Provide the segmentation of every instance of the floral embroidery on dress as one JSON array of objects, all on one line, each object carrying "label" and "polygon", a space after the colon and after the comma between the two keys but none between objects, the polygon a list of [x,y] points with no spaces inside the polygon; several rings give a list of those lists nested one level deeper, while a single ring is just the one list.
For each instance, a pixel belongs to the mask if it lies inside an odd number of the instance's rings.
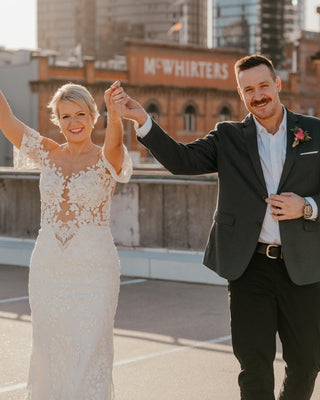
[{"label": "floral embroidery on dress", "polygon": [[113,167],[102,153],[97,163],[69,176],[63,176],[61,168],[50,162],[48,155],[41,144],[41,136],[31,128],[26,127],[17,162],[17,168],[42,168],[40,181],[41,203],[41,224],[50,224],[62,246],[66,246],[70,240],[76,233],[78,228],[85,225],[108,226],[112,194],[117,180],[121,182],[127,182],[130,178],[132,171],[132,162],[125,147],[125,157],[121,173],[117,175]]},{"label": "floral embroidery on dress", "polygon": [[20,149],[14,148],[14,168],[19,169],[40,169],[42,159],[48,154],[44,150],[41,144],[42,139],[38,132],[29,127],[25,126],[25,130],[21,144]]},{"label": "floral embroidery on dress", "polygon": [[[78,228],[86,225],[107,226],[109,223],[109,214],[110,208],[103,207],[111,202],[111,198],[115,185],[115,181],[110,174],[107,173],[103,161],[100,159],[95,165],[70,176],[71,177],[64,177],[55,164],[51,165],[49,161],[45,159],[41,178],[40,187],[42,195],[42,223],[48,223],[52,225],[56,236],[63,246],[66,246],[68,242],[76,233]],[[53,188],[57,188],[56,192]]]}]

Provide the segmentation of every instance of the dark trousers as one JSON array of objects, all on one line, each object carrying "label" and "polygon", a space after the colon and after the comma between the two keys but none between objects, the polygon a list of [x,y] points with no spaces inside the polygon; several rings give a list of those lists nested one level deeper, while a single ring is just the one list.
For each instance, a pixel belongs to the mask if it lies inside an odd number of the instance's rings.
[{"label": "dark trousers", "polygon": [[240,363],[241,369],[239,376],[239,383],[242,400],[274,400],[274,375],[273,366],[276,350],[276,333],[278,332],[283,347],[283,358],[286,363],[285,379],[278,400],[307,400],[311,398],[315,382],[320,366],[320,283],[301,286],[295,285],[289,278],[283,260],[272,260],[263,255],[255,254],[245,272],[239,279],[229,282],[228,287],[230,304],[232,339],[234,353]]}]

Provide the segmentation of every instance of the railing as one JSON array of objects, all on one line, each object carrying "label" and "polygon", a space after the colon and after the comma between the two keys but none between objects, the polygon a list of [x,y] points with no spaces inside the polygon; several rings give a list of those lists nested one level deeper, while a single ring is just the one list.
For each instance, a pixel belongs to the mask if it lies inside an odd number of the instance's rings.
[{"label": "railing", "polygon": [[[110,226],[117,245],[133,247],[149,247],[192,250],[199,251],[203,250],[209,232],[216,203],[217,189],[217,179],[216,175],[194,176],[174,176],[164,171],[154,170],[136,170],[128,184],[117,184],[112,205]],[[40,215],[39,182],[39,172],[29,171],[17,171],[11,168],[0,168],[0,236],[26,238],[35,238],[39,228]]]},{"label": "railing", "polygon": [[[119,252],[122,274],[132,276],[156,279],[164,279],[225,285],[226,281],[202,265],[202,257],[204,248],[211,225],[217,197],[217,179],[216,175],[196,176],[174,176],[162,170],[135,170],[130,182],[126,184],[117,184],[112,204],[110,225],[113,236]],[[39,227],[40,215],[39,172],[28,171],[18,172],[10,168],[1,168],[0,173],[0,264],[28,266],[31,254]]]}]

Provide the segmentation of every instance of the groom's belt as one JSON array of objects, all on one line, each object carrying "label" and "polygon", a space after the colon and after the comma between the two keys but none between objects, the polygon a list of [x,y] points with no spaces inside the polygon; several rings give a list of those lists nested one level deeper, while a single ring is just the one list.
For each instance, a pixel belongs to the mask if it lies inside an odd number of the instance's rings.
[{"label": "groom's belt", "polygon": [[283,259],[282,245],[270,244],[264,243],[258,242],[258,243],[255,250],[256,253],[262,254],[266,256],[271,259]]}]

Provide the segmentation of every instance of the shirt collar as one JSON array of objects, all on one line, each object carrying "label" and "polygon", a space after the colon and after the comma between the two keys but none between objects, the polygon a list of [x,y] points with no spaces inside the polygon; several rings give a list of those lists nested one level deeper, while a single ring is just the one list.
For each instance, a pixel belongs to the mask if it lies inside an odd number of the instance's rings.
[{"label": "shirt collar", "polygon": [[[285,107],[283,107],[284,113],[283,118],[279,126],[279,128],[277,132],[283,133],[286,132],[287,128],[287,112]],[[266,129],[266,128],[261,125],[257,120],[253,114],[253,118],[256,126],[257,132],[258,135],[260,136],[264,134],[269,134]]]}]

